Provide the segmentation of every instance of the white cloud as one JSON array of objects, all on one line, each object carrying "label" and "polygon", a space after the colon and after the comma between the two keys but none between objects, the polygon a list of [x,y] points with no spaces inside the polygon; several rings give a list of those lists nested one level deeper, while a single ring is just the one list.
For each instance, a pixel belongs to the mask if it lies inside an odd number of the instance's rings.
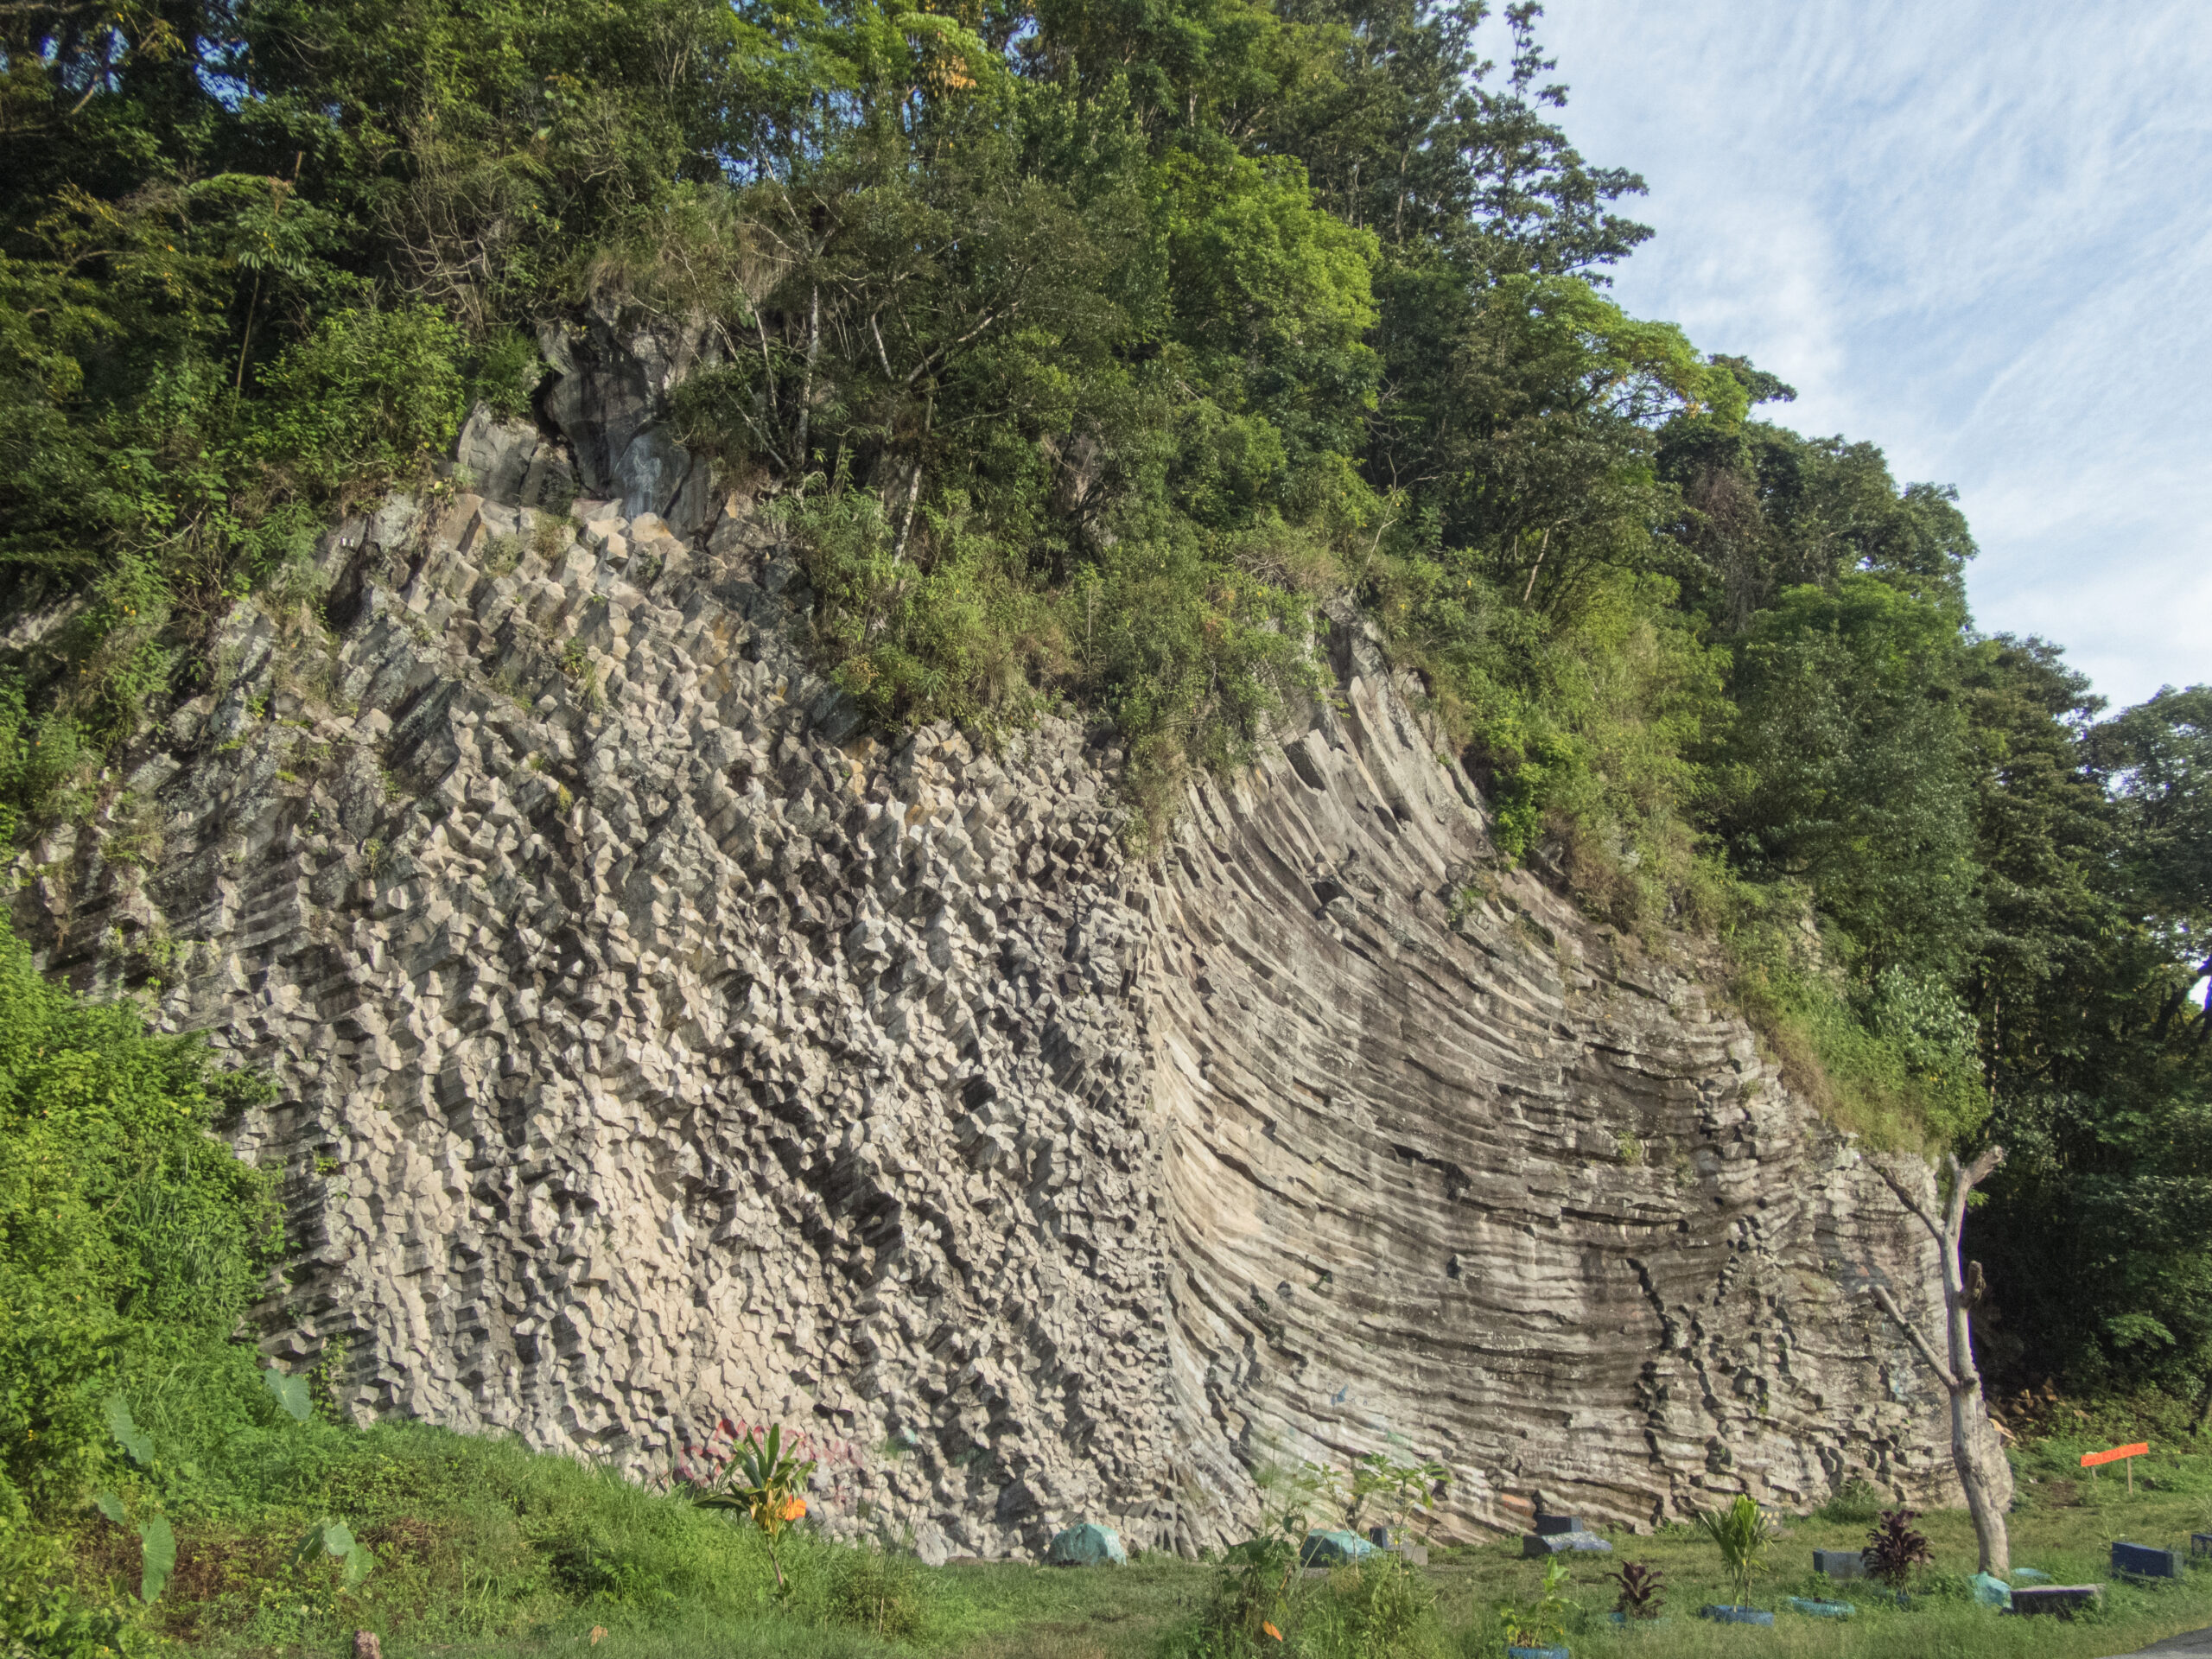
[{"label": "white cloud", "polygon": [[2212,378],[2212,228],[2203,209],[2212,187],[2212,7],[2176,0],[2108,0],[2088,6],[1962,1],[1942,6],[1859,0],[1550,0],[1542,35],[1572,92],[1567,129],[1592,161],[1642,171],[1652,187],[1638,212],[1660,234],[1616,273],[1617,294],[1633,311],[1680,321],[1706,349],[1746,352],[1802,393],[1780,416],[1808,433],[1844,432],[1882,443],[1901,477],[1956,483],[1983,550],[1970,582],[1982,626],[2053,638],[2116,702],[2212,677],[2212,424],[2204,392]]}]

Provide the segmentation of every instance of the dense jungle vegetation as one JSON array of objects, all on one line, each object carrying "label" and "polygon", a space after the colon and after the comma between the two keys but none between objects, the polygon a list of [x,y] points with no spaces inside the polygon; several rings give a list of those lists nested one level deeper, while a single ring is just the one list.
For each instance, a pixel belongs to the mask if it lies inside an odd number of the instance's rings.
[{"label": "dense jungle vegetation", "polygon": [[[333,511],[423,480],[475,402],[526,415],[545,378],[538,328],[573,325],[588,301],[701,322],[718,354],[679,394],[685,439],[779,500],[810,551],[823,658],[884,722],[949,717],[1000,730],[1071,700],[1123,732],[1140,831],[1161,825],[1188,768],[1235,764],[1312,678],[1313,638],[1349,601],[1377,626],[1496,805],[1499,841],[1634,935],[1711,939],[1783,1060],[1842,1120],[1896,1141],[2001,1140],[2012,1154],[1973,1231],[1992,1287],[1982,1325],[1999,1376],[2212,1402],[2212,1027],[2198,998],[2212,965],[2212,686],[2109,713],[2052,645],[1979,632],[1962,583],[1975,546],[1950,491],[1894,480],[1878,448],[1779,424],[1786,385],[1613,303],[1605,274],[1649,234],[1627,214],[1641,182],[1576,152],[1526,3],[1506,10],[1507,62],[1478,59],[1478,0],[960,0],[942,9],[868,0],[22,0],[0,10],[0,550],[11,613],[73,602],[61,625],[15,637],[0,694],[0,784],[10,835],[85,809],[153,707],[210,673],[203,645],[224,608],[287,582]],[[14,968],[0,1021],[0,1409],[9,1506],[78,1478],[98,1425],[32,1429],[168,1330],[210,1336],[265,1248],[257,1190],[199,1139],[215,1089],[174,1049],[131,1050],[115,1014],[60,1007]],[[156,1270],[170,1236],[128,1218],[157,1186],[194,1206],[192,1294]],[[50,1138],[170,1100],[88,1163]]]}]

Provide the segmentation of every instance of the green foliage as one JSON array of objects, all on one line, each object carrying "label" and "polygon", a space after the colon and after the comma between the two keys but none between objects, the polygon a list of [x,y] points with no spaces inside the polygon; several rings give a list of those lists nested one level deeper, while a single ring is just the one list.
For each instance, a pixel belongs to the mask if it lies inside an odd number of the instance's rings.
[{"label": "green foliage", "polygon": [[1332,1573],[1325,1593],[1315,1598],[1299,1626],[1297,1651],[1323,1659],[1429,1659],[1442,1653],[1442,1632],[1436,1613],[1436,1594],[1422,1573],[1395,1554],[1378,1554],[1353,1567]]},{"label": "green foliage", "polygon": [[1840,975],[1812,940],[1787,925],[1791,912],[1804,918],[1802,890],[1764,893],[1738,887],[1739,904],[1729,942],[1739,968],[1730,988],[1737,1003],[1764,1037],[1793,1086],[1840,1125],[1863,1135],[1874,1145],[1919,1151],[1971,1140],[1990,1116],[1990,1097],[1974,1020],[1942,982],[1890,969],[1869,985]]},{"label": "green foliage", "polygon": [[1359,1528],[1367,1504],[1373,1503],[1394,1536],[1407,1528],[1412,1517],[1418,1515],[1426,1521],[1448,1479],[1448,1468],[1437,1459],[1415,1458],[1402,1460],[1380,1452],[1363,1454],[1353,1460],[1349,1507],[1350,1525]]},{"label": "green foliage", "polygon": [[1699,1529],[1718,1550],[1734,1595],[1734,1605],[1747,1605],[1751,1585],[1764,1566],[1766,1553],[1774,1538],[1774,1528],[1761,1507],[1747,1494],[1738,1494],[1725,1510],[1701,1512],[1695,1517]]},{"label": "green foliage", "polygon": [[1863,1558],[1870,1577],[1897,1589],[1907,1583],[1915,1569],[1934,1560],[1926,1537],[1911,1526],[1918,1513],[1908,1508],[1885,1510],[1868,1534]]},{"label": "green foliage", "polygon": [[1872,1523],[1881,1510],[1880,1496],[1871,1484],[1861,1478],[1853,1478],[1841,1485],[1815,1513],[1822,1522],[1841,1525]]},{"label": "green foliage", "polygon": [[1893,968],[1955,980],[1976,944],[1974,831],[1964,719],[1951,694],[1949,661],[1956,647],[1956,621],[1932,602],[1909,597],[1875,576],[1849,574],[1831,588],[1793,588],[1757,620],[1737,649],[1736,691],[1740,711],[1722,760],[1733,785],[1715,816],[1716,829],[1747,874],[1803,879],[1844,933],[1857,968],[1870,977]]},{"label": "green foliage", "polygon": [[1571,1606],[1565,1592],[1568,1580],[1568,1568],[1558,1557],[1547,1559],[1539,1595],[1526,1603],[1501,1602],[1497,1610],[1507,1646],[1541,1648],[1554,1646],[1564,1638]]},{"label": "green foliage", "polygon": [[207,1134],[210,1124],[257,1096],[259,1084],[213,1071],[200,1040],[149,1037],[136,1005],[87,1005],[41,979],[21,944],[0,943],[0,1505],[67,1502],[98,1463],[105,1425],[142,1466],[152,1455],[123,1397],[100,1389],[153,1340],[187,1342],[226,1336],[257,1294],[276,1239],[267,1184]]},{"label": "green foliage", "polygon": [[262,1376],[272,1395],[283,1409],[296,1421],[306,1422],[312,1418],[315,1411],[307,1377],[288,1375],[271,1368],[263,1371]]},{"label": "green foliage", "polygon": [[946,718],[996,732],[1027,722],[1039,698],[1035,683],[1059,662],[1060,643],[1053,610],[1027,572],[995,538],[979,533],[967,517],[931,514],[911,553],[898,548],[877,498],[861,492],[840,492],[793,503],[786,519],[807,550],[806,569],[816,594],[816,645],[838,683],[878,719],[918,723]]},{"label": "green foliage", "polygon": [[830,1617],[887,1640],[909,1640],[920,1634],[929,1618],[925,1589],[913,1557],[874,1544],[839,1552],[831,1572],[827,1596]]},{"label": "green foliage", "polygon": [[437,312],[417,305],[390,312],[345,308],[327,317],[311,334],[285,349],[262,374],[268,409],[257,436],[264,453],[283,459],[312,485],[334,493],[370,486],[425,470],[452,443],[463,416],[461,334]]},{"label": "green foliage", "polygon": [[764,1535],[779,1593],[789,1589],[778,1546],[786,1529],[806,1515],[805,1487],[816,1465],[813,1459],[801,1459],[784,1452],[781,1425],[770,1425],[764,1437],[756,1427],[738,1445],[715,1484],[700,1493],[696,1501],[702,1509],[732,1511],[747,1516]]}]

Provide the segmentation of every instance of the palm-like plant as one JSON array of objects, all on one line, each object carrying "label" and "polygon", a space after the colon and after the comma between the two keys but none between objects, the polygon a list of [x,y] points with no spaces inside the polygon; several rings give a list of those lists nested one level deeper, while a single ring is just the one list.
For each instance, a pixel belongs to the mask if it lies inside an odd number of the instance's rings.
[{"label": "palm-like plant", "polygon": [[1726,1510],[1701,1513],[1696,1517],[1700,1527],[1719,1548],[1739,1606],[1746,1602],[1751,1580],[1763,1566],[1765,1553],[1774,1536],[1772,1525],[1758,1504],[1747,1494],[1738,1494]]},{"label": "palm-like plant", "polygon": [[803,1493],[817,1462],[785,1454],[780,1426],[771,1425],[763,1438],[759,1429],[752,1429],[721,1471],[717,1484],[697,1499],[701,1507],[741,1511],[749,1515],[766,1537],[779,1595],[788,1587],[780,1564],[779,1544],[784,1529],[805,1516],[807,1505]]}]

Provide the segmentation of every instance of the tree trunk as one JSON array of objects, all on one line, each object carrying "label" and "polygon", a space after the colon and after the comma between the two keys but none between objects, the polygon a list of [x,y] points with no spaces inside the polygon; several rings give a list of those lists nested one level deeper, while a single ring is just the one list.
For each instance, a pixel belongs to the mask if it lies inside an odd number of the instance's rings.
[{"label": "tree trunk", "polygon": [[819,283],[810,287],[807,348],[797,422],[792,464],[797,474],[796,486],[803,495],[807,474],[810,420],[821,336]]},{"label": "tree trunk", "polygon": [[1948,1357],[1942,1356],[1885,1287],[1874,1287],[1875,1298],[1936,1373],[1949,1397],[1953,1459],[1976,1532],[1981,1572],[2005,1578],[2010,1572],[2009,1539],[2005,1518],[2013,1497],[2014,1484],[2009,1462],[1988,1416],[1980,1378],[1973,1357],[1971,1318],[1974,1298],[1969,1292],[1961,1261],[1961,1238],[1971,1191],[2004,1160],[2003,1148],[1991,1147],[1966,1168],[1952,1155],[1944,1160],[1951,1187],[1941,1222],[1885,1166],[1874,1163],[1878,1173],[1933,1236],[1941,1255]]}]

